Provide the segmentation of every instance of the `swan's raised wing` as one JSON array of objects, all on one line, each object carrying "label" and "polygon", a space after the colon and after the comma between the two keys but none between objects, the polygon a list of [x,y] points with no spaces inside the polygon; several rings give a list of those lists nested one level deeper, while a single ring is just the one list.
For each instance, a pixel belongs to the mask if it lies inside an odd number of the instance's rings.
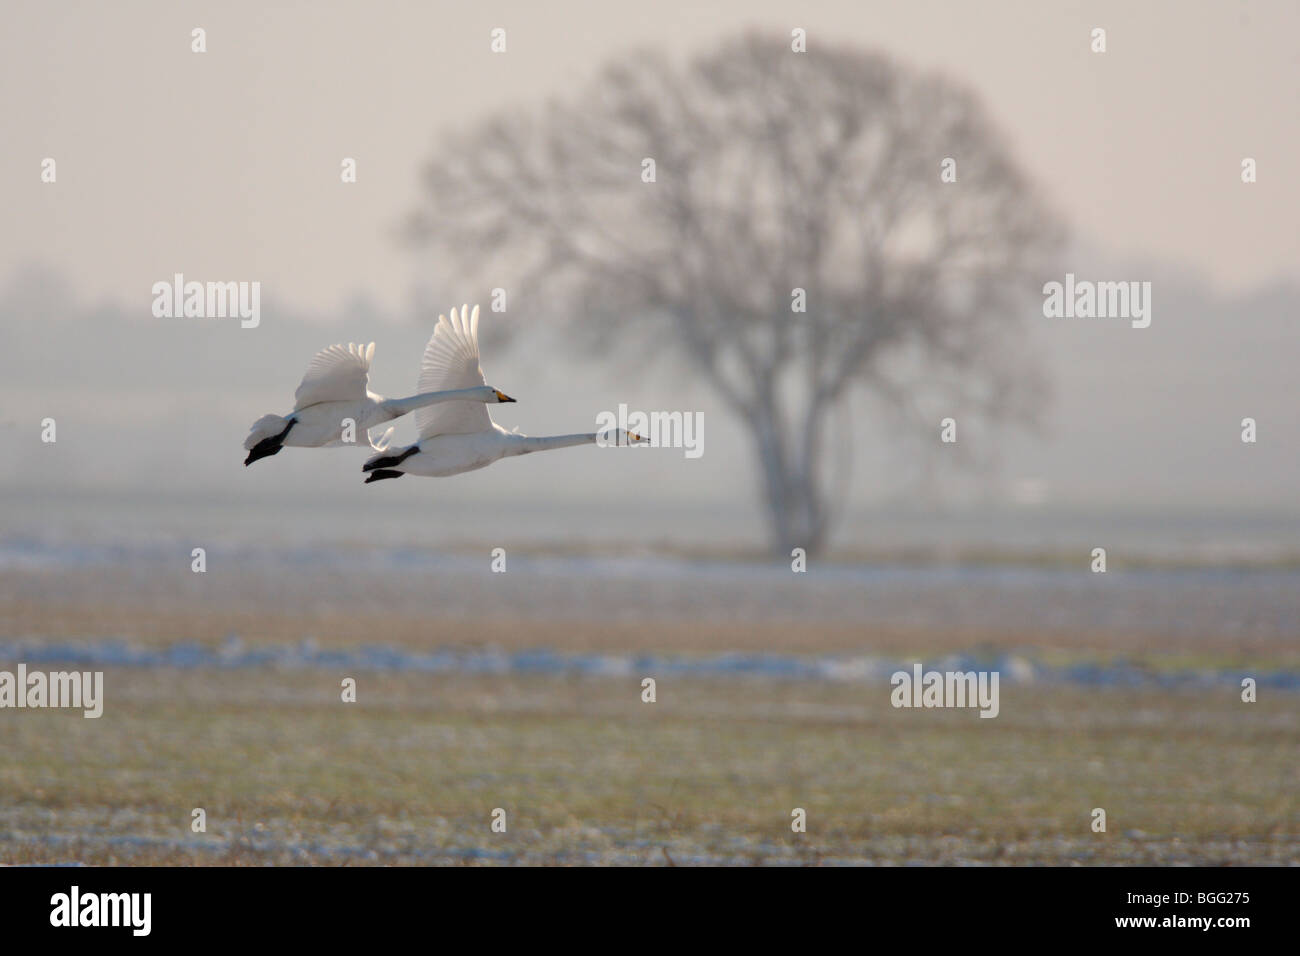
[{"label": "swan's raised wing", "polygon": [[368,375],[375,347],[373,342],[366,346],[350,343],[346,346],[335,344],[318,352],[311,361],[295,394],[295,411],[317,403],[331,401],[349,401],[363,399],[367,396]]},{"label": "swan's raised wing", "polygon": [[[469,315],[467,305],[459,313],[452,308],[450,320],[441,314],[434,332],[425,349],[417,389],[418,393],[463,389],[484,386],[486,381],[480,365],[477,332],[479,309],[477,305]],[[464,434],[492,430],[492,422],[485,403],[474,401],[452,401],[423,407],[414,412],[415,422],[421,439],[440,434]]]}]

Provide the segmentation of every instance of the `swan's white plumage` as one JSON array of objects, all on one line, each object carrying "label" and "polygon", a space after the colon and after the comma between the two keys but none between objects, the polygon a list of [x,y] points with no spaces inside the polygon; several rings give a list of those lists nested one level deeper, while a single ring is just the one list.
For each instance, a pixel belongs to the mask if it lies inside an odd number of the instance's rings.
[{"label": "swan's white plumage", "polygon": [[[416,443],[386,454],[373,455],[362,468],[369,473],[366,483],[398,477],[404,474],[443,477],[480,469],[504,457],[597,442],[600,437],[595,433],[532,437],[496,426],[484,405],[457,399],[414,411],[421,438]],[[451,311],[450,319],[442,315],[426,347],[419,377],[419,390],[442,391],[482,387],[485,380],[480,366],[477,334],[479,310],[477,305],[471,313],[466,307]]]},{"label": "swan's white plumage", "polygon": [[[478,387],[487,384],[481,367],[477,336],[479,309],[476,305],[471,314],[466,306],[459,313],[453,307],[450,319],[442,314],[424,352],[417,388],[418,392],[434,392]],[[468,434],[492,430],[493,424],[486,405],[480,402],[454,401],[425,407],[414,411],[415,422],[421,439],[441,434]]]},{"label": "swan's white plumage", "polygon": [[336,344],[321,350],[313,357],[295,394],[295,411],[323,402],[360,400],[367,397],[368,376],[375,346],[373,342],[366,346],[350,343],[346,345]]},{"label": "swan's white plumage", "polygon": [[[456,328],[446,327],[454,334],[443,358],[446,368],[437,377],[471,382],[469,389],[447,389],[400,398],[386,398],[368,390],[368,375],[376,345],[337,344],[321,350],[313,357],[296,392],[294,409],[287,416],[265,415],[253,424],[244,446],[250,452],[245,465],[277,453],[282,447],[330,447],[353,444],[362,432],[373,449],[381,452],[390,446],[394,428],[385,430],[376,441],[369,433],[373,427],[441,402],[459,406],[514,401],[485,383],[480,370],[474,378],[465,378],[462,371],[471,365],[477,370],[476,322],[465,323],[462,316],[456,316]],[[462,412],[447,419],[452,428],[461,427],[468,415]],[[485,411],[481,416],[490,423]]]},{"label": "swan's white plumage", "polygon": [[250,428],[249,434],[246,438],[243,446],[245,450],[250,450],[263,440],[283,431],[287,423],[287,418],[273,414],[267,414],[258,419]]}]

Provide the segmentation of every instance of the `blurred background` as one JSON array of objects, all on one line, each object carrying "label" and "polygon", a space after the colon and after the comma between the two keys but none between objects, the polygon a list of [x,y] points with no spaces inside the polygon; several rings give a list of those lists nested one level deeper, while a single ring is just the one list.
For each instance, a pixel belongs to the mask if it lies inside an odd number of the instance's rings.
[{"label": "blurred background", "polygon": [[[177,862],[494,861],[1267,861],[1296,859],[1295,752],[1300,659],[1300,410],[1294,382],[1300,263],[1295,5],[1234,3],[661,3],[644,9],[606,4],[11,3],[0,55],[7,148],[0,157],[0,430],[0,660],[110,667],[105,719],[2,717],[17,734],[3,776],[0,858]],[[410,394],[438,312],[480,302],[485,375],[520,402],[492,410],[497,423],[535,435],[589,431],[605,409],[703,412],[703,451],[578,449],[503,462],[462,476],[361,486],[360,450],[291,450],[246,470],[240,442],[258,415],[286,411],[308,359],[328,343],[377,341],[370,386],[388,397]],[[1000,667],[1021,696],[994,722],[883,707],[891,668],[914,659]],[[1044,318],[1041,287],[1070,272],[1082,280],[1151,282],[1152,321]],[[151,286],[180,272],[189,280],[261,282],[261,320],[154,318]],[[1097,845],[1085,823],[1104,792],[1130,802],[1130,843]],[[530,823],[514,842],[485,850],[477,819],[508,803]],[[337,674],[357,671],[384,685],[338,725]],[[812,804],[838,829],[791,844],[788,807]],[[686,682],[648,710],[638,686],[648,671]],[[1243,675],[1279,692],[1252,711],[1235,701]],[[216,805],[212,837],[189,832],[189,806]],[[791,547],[810,551],[807,574],[790,573]],[[957,420],[957,444],[939,442],[941,419]],[[508,573],[490,573],[491,549],[506,549]],[[1107,548],[1107,574],[1090,571],[1095,547]],[[1240,441],[1244,417],[1258,421],[1258,442]],[[40,442],[42,419],[56,419],[57,443]],[[1243,158],[1257,160],[1258,182],[1241,182]],[[127,756],[110,742],[149,741]]]}]

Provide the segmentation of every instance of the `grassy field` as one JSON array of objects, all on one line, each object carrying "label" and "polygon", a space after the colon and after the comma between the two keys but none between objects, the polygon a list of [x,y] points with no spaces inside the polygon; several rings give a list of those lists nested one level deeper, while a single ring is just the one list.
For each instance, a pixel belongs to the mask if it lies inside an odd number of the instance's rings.
[{"label": "grassy field", "polygon": [[[365,554],[283,561],[214,553],[208,574],[193,574],[184,561],[56,564],[0,569],[0,643],[17,659],[59,643],[54,669],[70,668],[81,644],[161,651],[200,645],[219,654],[183,669],[105,656],[105,716],[91,721],[69,711],[0,711],[0,863],[329,864],[797,864],[842,863],[1300,863],[1300,700],[1293,679],[1300,665],[1293,578],[1267,574],[1159,578],[1138,586],[1114,579],[953,576],[885,578],[736,572],[707,565],[670,573],[517,561],[508,575],[492,575],[481,562],[430,564],[426,557],[375,562]],[[974,711],[892,709],[886,679],[780,679],[695,670],[596,676],[421,671],[416,657],[444,648],[637,658],[725,659],[726,654],[940,659],[950,653],[1023,655],[1046,668],[1119,664],[1138,683],[1002,682],[999,717],[981,720]],[[223,649],[300,648],[322,652],[231,668]],[[383,647],[407,662],[348,673],[358,649]],[[1261,678],[1258,703],[1239,701],[1237,674]],[[658,679],[658,702],[641,703],[641,676]],[[358,702],[341,702],[340,680],[357,678]],[[792,809],[807,811],[807,833],[791,832]],[[1107,810],[1107,832],[1092,832],[1092,808]],[[494,808],[506,810],[506,833],[490,830]],[[206,810],[206,832],[191,831],[192,809]],[[1185,677],[1215,671],[1208,687]]]},{"label": "grassy field", "polygon": [[[974,711],[894,710],[885,685],[747,679],[660,678],[656,704],[641,703],[639,679],[332,673],[328,670],[107,670],[105,715],[92,721],[69,712],[8,712],[0,771],[0,862],[212,864],[757,863],[1300,863],[1299,726],[1291,693],[1243,705],[1229,687],[1225,692],[1003,686],[1000,717],[980,720]],[[344,675],[358,678],[358,702],[342,703],[338,684]],[[1108,832],[1092,833],[1090,810],[1106,808]],[[807,810],[807,833],[791,833],[791,809]],[[206,833],[191,832],[191,810],[206,810]],[[507,832],[491,832],[492,811],[505,809]]]}]

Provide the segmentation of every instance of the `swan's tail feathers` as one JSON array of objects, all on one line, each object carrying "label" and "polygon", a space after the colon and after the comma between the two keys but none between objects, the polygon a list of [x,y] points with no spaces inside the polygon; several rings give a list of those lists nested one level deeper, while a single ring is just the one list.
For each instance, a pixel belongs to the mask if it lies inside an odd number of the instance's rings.
[{"label": "swan's tail feathers", "polygon": [[243,446],[249,453],[244,463],[246,467],[257,460],[277,454],[283,446],[283,441],[297,420],[269,414],[257,420],[252,426]]},{"label": "swan's tail feathers", "polygon": [[370,472],[363,483],[370,483],[386,479],[394,479],[402,477],[406,473],[400,471],[384,469],[378,469]]},{"label": "swan's tail feathers", "polygon": [[377,440],[371,440],[371,446],[375,451],[380,452],[386,451],[391,443],[393,435],[397,426],[389,426]]},{"label": "swan's tail feathers", "polygon": [[373,472],[380,469],[390,469],[400,464],[412,455],[419,451],[418,443],[407,447],[397,454],[387,455],[382,454],[371,457],[363,466],[363,472]]}]

